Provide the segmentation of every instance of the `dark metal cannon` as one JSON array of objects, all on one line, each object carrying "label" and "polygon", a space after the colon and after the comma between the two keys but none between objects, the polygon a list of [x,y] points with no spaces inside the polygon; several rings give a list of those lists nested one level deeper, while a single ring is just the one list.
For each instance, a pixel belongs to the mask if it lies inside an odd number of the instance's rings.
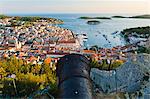
[{"label": "dark metal cannon", "polygon": [[84,56],[77,54],[71,54],[63,57],[58,61],[57,68],[57,75],[59,84],[58,85],[59,90],[59,94],[57,98],[66,99],[66,98],[83,99],[91,99],[93,98],[92,91],[92,84],[90,78],[90,73],[89,60]]}]

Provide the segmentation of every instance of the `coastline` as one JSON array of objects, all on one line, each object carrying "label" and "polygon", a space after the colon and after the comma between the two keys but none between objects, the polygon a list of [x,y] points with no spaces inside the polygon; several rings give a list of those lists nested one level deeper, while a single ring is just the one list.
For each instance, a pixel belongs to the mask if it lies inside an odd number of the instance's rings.
[{"label": "coastline", "polygon": [[[47,88],[45,84],[48,83],[50,87],[54,87],[54,91],[57,89],[56,84],[57,86],[55,73],[56,71],[56,65],[58,60],[65,55],[69,54],[74,53],[85,55],[90,59],[92,59],[91,62],[90,67],[93,68],[97,68],[99,72],[99,70],[104,71],[105,75],[109,75],[113,72],[112,71],[122,67],[122,66],[128,59],[128,53],[130,53],[130,50],[135,50],[133,45],[117,46],[109,48],[102,48],[99,46],[93,46],[89,49],[82,49],[81,43],[77,40],[79,40],[79,35],[80,35],[82,41],[86,36],[86,34],[82,35],[81,34],[76,35],[75,32],[69,29],[60,27],[65,24],[62,24],[58,25],[54,24],[49,25],[49,21],[41,19],[36,20],[28,18],[23,19],[20,24],[20,20],[19,18],[19,23],[17,22],[12,24],[11,18],[8,18],[0,20],[2,26],[5,26],[0,30],[1,36],[1,40],[0,55],[3,60],[2,59],[1,64],[4,68],[6,66],[6,62],[10,63],[11,65],[7,65],[10,70],[16,66],[20,67],[20,68],[24,66],[30,68],[29,70],[23,69],[23,73],[22,73],[21,69],[12,73],[10,73],[10,77],[14,77],[15,75],[17,82],[18,86],[22,84],[19,83],[19,81],[29,81],[38,83],[40,84],[35,87],[42,88],[39,90],[44,90]],[[114,28],[115,32],[108,34],[98,31],[96,31],[96,35],[91,32],[91,35],[95,35],[94,38],[95,40],[97,36],[102,36],[103,40],[99,39],[95,41],[97,42],[101,42],[103,41],[107,43],[112,42],[109,38],[109,36],[116,37],[119,35],[118,31]],[[30,21],[34,23],[32,25],[24,26],[24,20]],[[31,94],[33,90],[29,91],[25,89],[26,94]],[[15,61],[23,65],[15,65],[17,64],[12,65],[14,61]],[[97,26],[90,26],[86,25],[84,26],[89,26],[85,28],[90,28],[90,29],[95,27]],[[122,71],[126,70],[128,68],[130,68],[129,64],[125,69],[123,67]],[[44,73],[40,74],[40,70],[46,69]],[[3,79],[8,79],[10,78],[4,75]],[[113,81],[114,85],[113,87],[115,88],[115,76],[114,79]],[[104,94],[105,94],[109,91],[104,91],[103,95]],[[82,25],[83,25],[85,21],[81,21]],[[22,78],[18,79],[21,74]],[[109,21],[103,21],[103,23],[106,22],[106,23]],[[99,86],[101,86],[102,85],[98,82]],[[32,71],[28,71],[31,69],[33,69]],[[30,79],[31,76],[34,79]],[[108,82],[108,84],[112,85],[112,84]],[[47,82],[48,80],[52,83]],[[117,91],[119,89],[114,89]],[[124,82],[124,79],[121,81]],[[103,79],[107,79],[107,77]],[[107,89],[107,87],[103,89]],[[12,93],[9,94],[13,95]],[[87,35],[90,36],[90,34]],[[10,27],[5,27],[8,26]],[[50,77],[52,78],[47,78]]]},{"label": "coastline", "polygon": [[[122,31],[124,29],[132,27],[143,26],[147,26],[146,24],[150,23],[149,22],[146,18],[145,20],[135,19],[137,20],[131,19],[130,19],[128,23],[128,19],[124,19],[127,21],[128,26],[125,26],[125,24],[122,28],[122,25],[125,23],[119,24],[121,22],[125,22],[119,19],[107,20],[109,21],[105,20],[102,20],[102,24],[98,25],[99,26],[101,27],[98,29],[94,26],[95,27],[87,26],[85,24],[86,22],[84,20],[76,19],[77,18],[80,16],[83,16],[84,14],[83,15],[77,14],[49,14],[51,15],[47,14],[48,15],[44,14],[46,15],[39,15],[42,17],[50,17],[60,19],[64,21],[65,23],[61,25],[58,25],[58,26],[69,29],[75,33],[76,35],[76,33],[80,34],[84,33],[88,34],[89,38],[90,37],[87,43],[89,45],[87,46],[97,45],[102,47],[106,47],[103,45],[107,45],[107,41],[103,40],[103,38],[95,31],[98,31],[107,35],[112,37],[111,38],[109,37],[110,41],[112,41],[112,46],[123,45],[124,45],[123,43],[121,44],[120,42],[124,42],[123,39],[121,41],[117,39],[120,39],[120,36],[118,36],[114,38],[113,39],[113,34],[112,36],[109,34],[112,33],[115,31]],[[116,23],[110,23],[114,26],[113,27],[107,26],[105,23],[111,22],[116,21]],[[101,14],[103,15],[90,14],[89,16],[106,16],[107,18],[107,14],[105,15]],[[23,16],[35,16],[37,15],[27,14],[25,15],[20,15]],[[99,43],[94,40],[99,40],[97,39],[102,39],[102,41],[103,42]],[[116,14],[108,14],[108,16],[111,16]],[[17,15],[11,15],[14,16],[19,16]],[[139,22],[135,24],[134,24],[135,22]],[[95,35],[99,35],[100,36],[95,36]],[[39,16],[38,13],[37,16]],[[132,26],[129,25],[133,24],[132,25]],[[93,29],[90,28],[94,27],[93,28]],[[88,16],[87,14],[86,16]],[[63,15],[65,16],[62,16]],[[147,20],[147,23],[146,21]],[[83,28],[80,28],[81,27]]]},{"label": "coastline", "polygon": [[124,37],[124,38],[127,43],[127,44],[131,44],[135,46],[135,49],[131,51],[135,52],[134,51],[138,53],[146,53],[150,54],[150,43],[149,45],[150,39],[150,26],[146,26],[148,27],[137,27],[133,28],[125,29],[121,32],[122,37]]}]

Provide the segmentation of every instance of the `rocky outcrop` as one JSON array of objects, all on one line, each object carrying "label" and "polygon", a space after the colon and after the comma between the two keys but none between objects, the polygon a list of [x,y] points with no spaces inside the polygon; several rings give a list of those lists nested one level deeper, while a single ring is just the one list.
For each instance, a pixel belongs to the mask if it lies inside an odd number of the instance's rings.
[{"label": "rocky outcrop", "polygon": [[143,96],[150,95],[150,83],[149,79],[150,75],[150,54],[143,54],[135,55],[131,54],[133,55],[129,55],[128,61],[124,64],[118,68],[114,70],[110,71],[104,71],[93,68],[91,71],[91,77],[94,83],[96,84],[97,88],[99,88],[101,92],[106,93],[122,92],[129,93],[139,93],[140,90],[140,95],[142,92]]}]

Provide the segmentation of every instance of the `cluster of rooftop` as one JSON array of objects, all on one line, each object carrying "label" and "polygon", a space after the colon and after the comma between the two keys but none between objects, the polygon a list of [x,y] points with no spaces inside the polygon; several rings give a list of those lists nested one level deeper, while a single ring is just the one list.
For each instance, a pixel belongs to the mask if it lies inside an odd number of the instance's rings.
[{"label": "cluster of rooftop", "polygon": [[[26,22],[27,21],[18,21],[20,22],[16,25],[14,27],[12,24],[14,20],[14,17],[9,17],[11,18],[0,19],[0,26],[1,24],[0,33],[0,50],[1,56],[15,55],[16,56],[19,58],[21,58],[25,59],[28,57],[36,57],[37,59],[37,55],[40,59],[43,59],[42,56],[47,57],[48,54],[54,54],[59,53],[60,55],[63,53],[79,52],[81,48],[81,45],[78,38],[77,37],[71,30],[58,27],[50,23],[48,19],[48,21],[42,19],[35,22],[33,22],[27,25]],[[54,21],[52,21],[55,23],[58,23]]]}]

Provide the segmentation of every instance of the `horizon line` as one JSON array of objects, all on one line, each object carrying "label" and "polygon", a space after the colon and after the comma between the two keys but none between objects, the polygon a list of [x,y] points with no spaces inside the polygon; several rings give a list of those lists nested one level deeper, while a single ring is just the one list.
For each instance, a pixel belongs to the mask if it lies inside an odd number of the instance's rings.
[{"label": "horizon line", "polygon": [[18,14],[23,14],[27,15],[31,14],[29,15],[38,14],[140,14],[145,15],[146,14],[150,14],[150,13],[119,13],[115,12],[117,13],[113,12],[109,12],[111,13],[105,12],[107,13],[101,12],[86,12],[88,13],[82,12],[48,12],[44,13],[46,12],[42,13],[43,12],[35,13],[30,13],[32,12],[26,13],[22,13],[18,12],[20,13],[0,13],[1,14],[5,15]]}]

